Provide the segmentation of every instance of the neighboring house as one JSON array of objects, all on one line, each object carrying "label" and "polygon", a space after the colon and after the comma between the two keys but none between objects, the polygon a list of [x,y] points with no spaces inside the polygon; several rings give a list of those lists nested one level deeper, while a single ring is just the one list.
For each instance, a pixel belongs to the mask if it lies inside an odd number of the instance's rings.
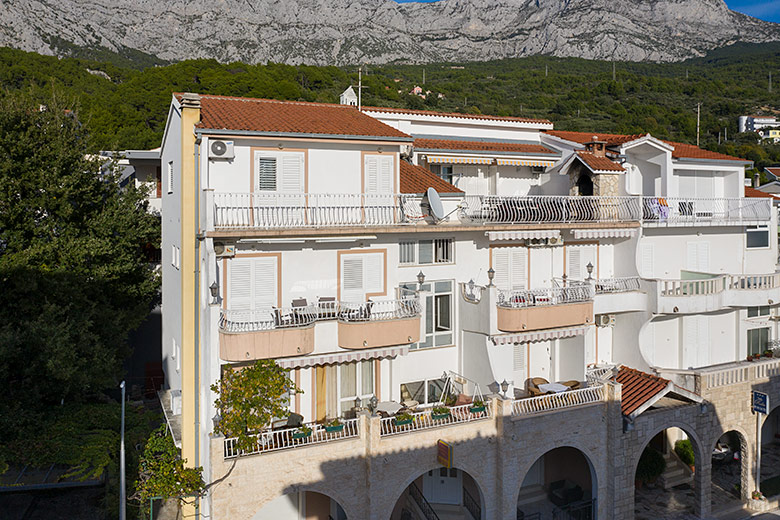
[{"label": "neighboring house", "polygon": [[345,105],[358,106],[358,97],[351,85],[340,95],[339,102],[340,104]]},{"label": "neighboring house", "polygon": [[[160,154],[160,148],[149,150],[126,150],[119,152],[120,157],[118,163],[120,178],[120,185],[124,185],[129,182],[134,182],[136,186],[146,186],[149,191],[149,211],[159,215],[161,211],[162,189]],[[101,156],[112,159],[114,154],[110,152],[101,152]]]},{"label": "neighboring house", "polygon": [[[433,516],[483,519],[518,518],[537,503],[579,518],[631,519],[634,513],[634,473],[641,451],[653,439],[669,450],[672,426],[682,428],[697,447],[695,512],[706,517],[710,512],[710,451],[724,431],[737,428],[752,447],[755,423],[746,395],[776,380],[777,365],[740,362],[768,348],[777,335],[780,278],[775,272],[777,215],[767,197],[746,197],[743,179],[748,161],[644,135],[561,132],[544,120],[393,109],[185,94],[173,95],[161,151],[163,235],[163,350],[167,390],[161,395],[166,415],[188,465],[203,466],[206,483],[217,482],[200,502],[200,514],[209,518],[394,520]],[[260,432],[252,453],[238,453],[233,440],[211,435],[219,417],[210,387],[222,373],[261,359],[275,359],[304,392],[289,395],[289,415]],[[743,497],[755,487],[749,466],[743,466]],[[432,410],[451,394],[449,410]],[[297,429],[297,419],[311,425],[311,434]],[[414,417],[392,416],[403,406]]]},{"label": "neighboring house", "polygon": [[767,175],[767,177],[771,180],[776,181],[780,179],[780,167],[765,167],[764,171]]},{"label": "neighboring house", "polygon": [[780,123],[776,116],[770,116],[751,115],[747,116],[739,116],[738,121],[738,130],[740,133],[745,132],[760,132],[761,130],[780,129]]}]

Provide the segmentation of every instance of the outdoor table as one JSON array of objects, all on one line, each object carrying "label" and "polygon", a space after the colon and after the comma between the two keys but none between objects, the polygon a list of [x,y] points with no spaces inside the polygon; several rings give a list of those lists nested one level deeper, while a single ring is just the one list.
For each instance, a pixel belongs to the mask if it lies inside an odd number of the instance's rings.
[{"label": "outdoor table", "polygon": [[401,405],[393,401],[384,401],[377,404],[376,411],[379,412],[383,412],[389,415],[393,415],[399,411],[402,407]]},{"label": "outdoor table", "polygon": [[542,392],[547,393],[551,392],[554,393],[559,393],[564,392],[569,390],[570,388],[566,386],[559,383],[550,383],[546,384],[541,384],[537,386]]}]

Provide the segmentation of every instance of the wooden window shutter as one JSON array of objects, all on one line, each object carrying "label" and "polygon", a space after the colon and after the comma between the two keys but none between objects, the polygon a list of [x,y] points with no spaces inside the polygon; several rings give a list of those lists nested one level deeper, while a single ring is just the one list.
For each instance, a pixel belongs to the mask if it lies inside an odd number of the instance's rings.
[{"label": "wooden window shutter", "polygon": [[303,159],[302,154],[298,153],[286,154],[280,158],[281,166],[277,183],[279,191],[291,193],[299,193],[303,192]]},{"label": "wooden window shutter", "polygon": [[528,249],[521,247],[511,248],[510,255],[510,259],[511,263],[510,267],[511,285],[512,290],[523,290],[527,288],[527,257]]},{"label": "wooden window shutter", "polygon": [[249,261],[235,259],[230,262],[228,295],[227,302],[231,310],[247,310],[251,309],[252,283],[252,266]]},{"label": "wooden window shutter", "polygon": [[384,293],[384,255],[381,253],[372,253],[360,256],[364,256],[363,272],[364,274],[364,288],[366,293]]},{"label": "wooden window shutter", "polygon": [[267,257],[263,258],[253,259],[253,279],[252,283],[253,293],[253,308],[258,309],[269,309],[278,305],[277,268],[277,258],[273,257]]},{"label": "wooden window shutter", "polygon": [[394,160],[393,156],[381,156],[379,160],[378,182],[377,191],[381,193],[393,193],[394,177]]},{"label": "wooden window shutter", "polygon": [[161,171],[161,167],[157,165],[156,170],[155,176],[156,184],[156,198],[161,198],[162,196],[162,186]]},{"label": "wooden window shutter", "polygon": [[494,282],[497,288],[503,290],[510,290],[511,286],[510,282],[511,278],[509,256],[509,248],[500,247],[502,248],[493,248],[492,253],[492,265],[495,272]]},{"label": "wooden window shutter", "polygon": [[581,280],[583,279],[581,267],[581,251],[580,246],[567,247],[567,280]]},{"label": "wooden window shutter", "polygon": [[363,301],[365,296],[364,283],[364,270],[363,255],[343,255],[342,260],[341,287],[341,299],[344,301]]},{"label": "wooden window shutter", "polygon": [[379,157],[374,155],[366,155],[365,158],[364,168],[365,172],[365,193],[379,193]]}]

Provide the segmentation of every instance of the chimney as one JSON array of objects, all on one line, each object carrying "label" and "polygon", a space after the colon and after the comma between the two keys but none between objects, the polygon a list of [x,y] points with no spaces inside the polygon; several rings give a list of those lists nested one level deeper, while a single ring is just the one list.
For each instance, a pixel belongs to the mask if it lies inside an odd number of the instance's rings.
[{"label": "chimney", "polygon": [[585,143],[586,151],[593,153],[594,156],[601,157],[605,157],[606,153],[606,141],[600,140],[594,134],[590,142]]},{"label": "chimney", "polygon": [[753,176],[753,188],[758,188],[760,184],[760,175],[759,173],[755,173]]},{"label": "chimney", "polygon": [[201,104],[200,101],[201,99],[199,94],[195,93],[182,93],[181,103],[183,108],[194,108],[199,109]]}]

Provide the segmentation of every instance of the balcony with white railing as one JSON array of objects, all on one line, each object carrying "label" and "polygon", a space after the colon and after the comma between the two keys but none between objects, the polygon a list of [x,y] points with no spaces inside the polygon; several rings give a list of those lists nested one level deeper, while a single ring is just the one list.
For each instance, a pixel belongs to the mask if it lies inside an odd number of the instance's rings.
[{"label": "balcony with white railing", "polygon": [[321,314],[321,310],[313,305],[304,307],[278,308],[259,310],[235,310],[221,309],[219,318],[220,350],[221,359],[235,362],[305,355],[314,351],[314,324]]},{"label": "balcony with white railing", "polygon": [[463,220],[479,223],[512,224],[615,222],[638,222],[641,218],[641,202],[639,197],[620,197],[598,196],[587,197],[577,196],[507,196],[475,195],[465,197],[462,213]]},{"label": "balcony with white railing", "polygon": [[602,402],[607,399],[606,385],[602,383],[585,388],[545,395],[514,400],[512,404],[512,417],[524,416],[570,408]]},{"label": "balcony with white railing", "polygon": [[389,300],[375,300],[366,302],[352,303],[340,302],[337,309],[338,327],[338,342],[340,347],[350,349],[361,349],[414,343],[420,340],[421,307],[419,298],[415,295]]},{"label": "balcony with white railing", "polygon": [[762,198],[699,198],[643,197],[641,210],[643,225],[652,227],[671,226],[733,225],[739,225],[765,223],[771,219],[771,200]]},{"label": "balcony with white railing", "polygon": [[763,275],[723,275],[691,280],[657,280],[658,313],[692,313],[717,311],[726,307],[743,307],[769,305],[780,301],[780,272]]},{"label": "balcony with white railing", "polygon": [[490,403],[476,408],[471,404],[449,407],[449,413],[438,416],[430,409],[409,414],[410,418],[400,420],[396,417],[387,417],[381,419],[380,435],[384,437],[394,435],[441,427],[491,418],[492,414]]},{"label": "balcony with white railing", "polygon": [[498,290],[497,315],[497,328],[504,332],[521,332],[589,324],[593,323],[593,285],[585,283],[578,283],[563,287],[544,289],[509,291]]}]

